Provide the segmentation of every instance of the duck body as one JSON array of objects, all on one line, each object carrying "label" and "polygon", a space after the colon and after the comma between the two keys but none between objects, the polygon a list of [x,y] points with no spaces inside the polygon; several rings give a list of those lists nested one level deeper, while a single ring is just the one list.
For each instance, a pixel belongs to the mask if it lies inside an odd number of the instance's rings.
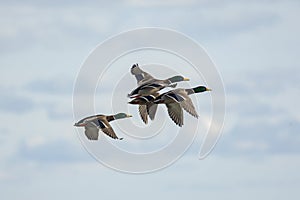
[{"label": "duck body", "polygon": [[114,139],[124,139],[122,138],[118,138],[114,131],[109,122],[119,119],[131,117],[132,116],[124,113],[119,113],[115,115],[108,115],[108,116],[100,114],[95,115],[84,118],[74,124],[74,126],[79,127],[84,127],[85,129],[85,134],[89,140],[98,140],[99,134],[99,130],[100,130],[104,133],[110,137]]},{"label": "duck body", "polygon": [[154,103],[155,98],[160,94],[157,93],[152,94],[154,95],[142,96],[138,97],[134,99],[127,103],[132,104],[134,104],[139,105],[139,109],[138,107],[139,113],[144,123],[147,124],[148,122],[148,114],[151,120],[154,120],[158,105]]},{"label": "duck body", "polygon": [[210,91],[211,90],[203,86],[193,88],[189,89],[178,88],[164,93],[158,96],[153,102],[153,103],[158,104],[165,104],[167,108],[170,117],[179,127],[183,126],[183,109],[194,117],[198,119],[198,115],[192,101],[189,96],[189,95],[206,91]]},{"label": "duck body", "polygon": [[147,124],[148,122],[148,115],[152,121],[153,120],[154,120],[157,109],[157,104],[153,103],[154,99],[159,95],[158,92],[163,89],[167,87],[171,87],[175,88],[177,84],[175,83],[178,82],[182,81],[186,81],[190,80],[181,76],[176,76],[163,80],[157,79],[152,76],[148,73],[142,70],[138,65],[139,64],[134,64],[131,69],[131,74],[135,76],[137,83],[138,87],[136,88],[130,93],[128,95],[129,98],[133,98],[135,99],[129,102],[131,104],[138,104],[139,106],[139,113],[144,123]]},{"label": "duck body", "polygon": [[166,87],[176,87],[176,83],[175,85],[170,85],[170,82],[166,81],[167,80],[163,80],[153,79],[155,80],[151,80],[139,86],[135,89],[129,94],[128,95],[129,98],[135,98],[141,96],[147,96],[156,93],[162,89]]},{"label": "duck body", "polygon": [[150,95],[156,93],[162,89],[167,87],[171,87],[175,88],[177,84],[172,84],[174,83],[182,81],[188,81],[189,79],[182,76],[174,76],[170,78],[163,80],[157,79],[152,76],[148,73],[144,71],[139,68],[138,64],[134,64],[131,69],[131,75],[132,73],[135,77],[137,81],[138,87],[135,89],[130,93],[128,95],[129,98],[135,98],[141,96],[145,96]]}]

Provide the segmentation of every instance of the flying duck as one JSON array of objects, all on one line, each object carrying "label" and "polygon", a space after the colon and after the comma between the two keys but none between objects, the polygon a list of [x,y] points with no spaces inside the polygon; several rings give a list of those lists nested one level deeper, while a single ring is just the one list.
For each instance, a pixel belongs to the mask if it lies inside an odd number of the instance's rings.
[{"label": "flying duck", "polygon": [[211,89],[207,88],[204,86],[198,86],[198,87],[187,89],[180,88],[169,91],[162,94],[155,98],[154,103],[157,104],[165,104],[168,110],[168,113],[170,117],[178,126],[182,127],[183,123],[183,112],[182,108],[194,117],[198,119],[198,115],[193,104],[191,99],[190,99],[189,95],[196,93],[199,93],[207,91],[211,91]]},{"label": "flying duck", "polygon": [[100,129],[103,133],[114,139],[118,139],[122,140],[124,138],[118,138],[113,129],[109,123],[110,122],[114,120],[132,117],[133,116],[128,114],[122,113],[117,113],[119,114],[112,115],[108,115],[108,116],[100,114],[87,117],[82,119],[76,123],[75,122],[74,126],[79,127],[84,127],[85,129],[85,134],[89,140],[98,140],[99,132]]}]

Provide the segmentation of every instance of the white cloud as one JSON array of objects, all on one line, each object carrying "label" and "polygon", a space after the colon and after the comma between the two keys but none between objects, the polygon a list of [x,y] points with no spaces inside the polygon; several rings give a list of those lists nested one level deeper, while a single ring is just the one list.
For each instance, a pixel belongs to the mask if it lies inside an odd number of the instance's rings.
[{"label": "white cloud", "polygon": [[260,141],[237,141],[235,145],[236,145],[238,152],[239,150],[244,151],[255,150],[255,151],[259,150],[257,151],[264,151],[268,149],[269,147],[269,146],[266,142]]},{"label": "white cloud", "polygon": [[37,135],[39,136],[36,136],[26,139],[25,143],[29,148],[33,148],[41,146],[45,144],[46,140],[47,139],[43,136],[41,135]]}]

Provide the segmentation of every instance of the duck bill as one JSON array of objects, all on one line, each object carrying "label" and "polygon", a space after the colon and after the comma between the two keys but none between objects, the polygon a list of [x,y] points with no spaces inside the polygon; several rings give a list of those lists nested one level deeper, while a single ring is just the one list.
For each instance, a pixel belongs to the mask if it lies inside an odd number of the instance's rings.
[{"label": "duck bill", "polygon": [[185,81],[189,81],[191,79],[187,78],[182,79]]},{"label": "duck bill", "polygon": [[212,89],[208,88],[207,87],[206,91],[212,91]]},{"label": "duck bill", "polygon": [[134,117],[132,115],[128,114],[127,115],[128,119],[130,117]]}]

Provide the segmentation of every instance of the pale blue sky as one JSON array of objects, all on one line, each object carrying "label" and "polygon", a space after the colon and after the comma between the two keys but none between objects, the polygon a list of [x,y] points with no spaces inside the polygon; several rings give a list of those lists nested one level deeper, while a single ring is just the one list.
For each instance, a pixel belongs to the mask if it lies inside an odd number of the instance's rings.
[{"label": "pale blue sky", "polygon": [[[23,2],[15,1],[1,1],[0,6],[0,90],[1,94],[0,109],[0,190],[2,199],[84,199],[89,198],[112,199],[159,199],[164,198],[181,199],[186,198],[225,199],[299,199],[300,175],[298,171],[300,167],[300,109],[298,105],[300,88],[299,75],[300,29],[298,25],[300,16],[300,3],[296,1],[259,1],[181,0],[167,1],[125,0],[112,3],[87,1],[32,1]],[[215,149],[209,157],[200,161],[196,159],[197,145],[193,145],[183,158],[170,167],[156,173],[143,175],[131,175],[115,172],[99,164],[82,148],[73,126],[72,103],[73,83],[82,63],[92,49],[107,38],[122,31],[143,26],[154,26],[175,29],[191,37],[204,46],[222,74],[226,89],[227,101],[226,121],[223,134]]]}]

